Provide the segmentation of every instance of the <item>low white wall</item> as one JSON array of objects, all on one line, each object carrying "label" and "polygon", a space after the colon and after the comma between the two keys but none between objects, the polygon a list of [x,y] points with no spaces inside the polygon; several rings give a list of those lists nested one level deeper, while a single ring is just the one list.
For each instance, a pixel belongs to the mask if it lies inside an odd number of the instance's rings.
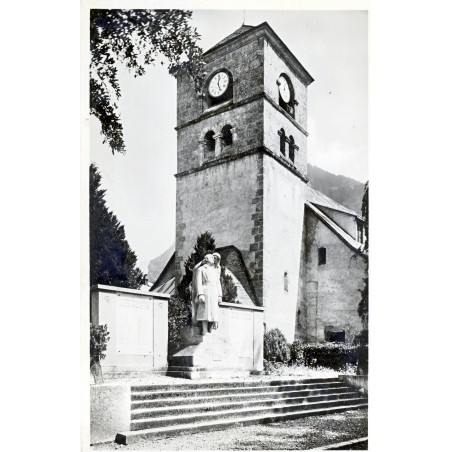
[{"label": "low white wall", "polygon": [[131,394],[130,385],[90,385],[90,444],[109,441],[113,441],[118,432],[130,430],[131,414]]},{"label": "low white wall", "polygon": [[239,359],[241,369],[246,370],[255,370],[259,371],[263,370],[264,308],[255,306],[227,303],[220,303],[220,311],[219,328],[217,334],[228,339],[229,345],[233,348]]},{"label": "low white wall", "polygon": [[107,324],[110,339],[107,344],[106,357],[101,362],[103,372],[140,371],[163,368],[167,366],[168,324],[168,303],[169,295],[102,285],[92,286],[91,293],[91,322],[96,325],[102,325]]}]

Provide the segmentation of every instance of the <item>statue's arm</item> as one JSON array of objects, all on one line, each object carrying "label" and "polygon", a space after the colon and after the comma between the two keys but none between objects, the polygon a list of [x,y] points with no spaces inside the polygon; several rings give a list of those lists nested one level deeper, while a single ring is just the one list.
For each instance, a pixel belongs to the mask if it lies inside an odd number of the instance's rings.
[{"label": "statue's arm", "polygon": [[202,281],[202,268],[200,268],[196,270],[196,284],[197,296],[204,295],[204,293]]}]

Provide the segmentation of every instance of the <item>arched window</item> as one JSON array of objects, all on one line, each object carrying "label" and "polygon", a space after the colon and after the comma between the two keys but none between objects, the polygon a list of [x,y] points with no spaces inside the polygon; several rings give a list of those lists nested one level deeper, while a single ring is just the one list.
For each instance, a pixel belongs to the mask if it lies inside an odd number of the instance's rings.
[{"label": "arched window", "polygon": [[215,145],[214,132],[212,131],[208,131],[205,135],[204,139],[205,141],[205,157],[208,157],[215,153]]},{"label": "arched window", "polygon": [[284,272],[284,290],[287,291],[289,290],[289,284],[288,273],[286,272]]},{"label": "arched window", "polygon": [[280,136],[280,152],[285,156],[286,138],[285,132],[283,128],[281,128],[278,132],[278,133]]},{"label": "arched window", "polygon": [[295,148],[295,144],[294,139],[291,135],[289,138],[289,158],[294,164]]},{"label": "arched window", "polygon": [[221,132],[222,134],[222,142],[223,146],[228,146],[232,144],[233,143],[232,126],[228,124],[223,127]]}]

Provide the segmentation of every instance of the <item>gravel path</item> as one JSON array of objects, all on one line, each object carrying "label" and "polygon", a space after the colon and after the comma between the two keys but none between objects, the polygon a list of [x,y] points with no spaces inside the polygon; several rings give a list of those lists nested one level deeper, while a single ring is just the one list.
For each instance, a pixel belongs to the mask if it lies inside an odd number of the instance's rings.
[{"label": "gravel path", "polygon": [[142,440],[130,446],[126,446],[110,443],[91,446],[91,450],[122,450],[126,451],[139,450],[304,450],[328,445],[367,436],[367,409],[361,409],[342,413],[308,417],[302,419],[266,424],[232,428],[220,431],[198,433],[174,437],[149,440]]}]

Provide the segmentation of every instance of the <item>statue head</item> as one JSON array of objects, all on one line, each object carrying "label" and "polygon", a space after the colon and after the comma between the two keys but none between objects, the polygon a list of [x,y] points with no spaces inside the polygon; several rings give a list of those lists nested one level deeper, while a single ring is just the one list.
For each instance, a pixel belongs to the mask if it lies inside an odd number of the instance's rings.
[{"label": "statue head", "polygon": [[211,254],[206,254],[204,258],[204,260],[207,264],[214,265],[214,256]]}]

